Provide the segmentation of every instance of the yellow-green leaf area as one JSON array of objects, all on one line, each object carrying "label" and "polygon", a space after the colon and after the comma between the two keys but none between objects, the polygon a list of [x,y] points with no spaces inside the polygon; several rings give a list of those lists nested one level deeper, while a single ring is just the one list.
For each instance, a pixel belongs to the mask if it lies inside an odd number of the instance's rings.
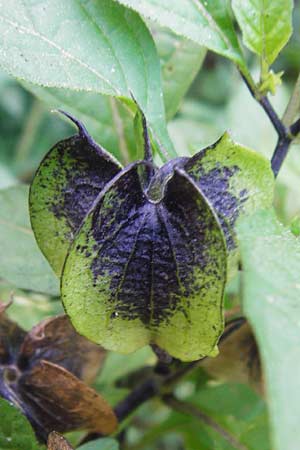
[{"label": "yellow-green leaf area", "polygon": [[45,447],[39,445],[35,435],[31,426],[26,418],[18,409],[2,398],[0,398],[0,446],[1,450],[41,450]]},{"label": "yellow-green leaf area", "polygon": [[69,247],[84,218],[98,195],[107,182],[120,170],[120,165],[92,140],[80,123],[78,134],[56,144],[48,153],[43,160],[38,169],[31,186],[29,200],[31,221],[35,236],[40,248],[48,260],[57,275],[61,275],[61,271]]},{"label": "yellow-green leaf area", "polygon": [[260,56],[267,65],[271,65],[274,61],[281,50],[290,38],[292,31],[292,20],[293,0],[232,0],[232,6],[235,14],[243,34],[243,40],[249,49]]},{"label": "yellow-green leaf area", "polygon": [[274,176],[268,160],[256,152],[234,142],[226,132],[215,144],[201,151],[194,156],[185,164],[184,168],[200,188],[215,210],[224,231],[229,255],[228,263],[230,277],[235,271],[238,255],[235,227],[237,219],[252,213],[258,209],[271,207],[273,201],[274,181]]}]

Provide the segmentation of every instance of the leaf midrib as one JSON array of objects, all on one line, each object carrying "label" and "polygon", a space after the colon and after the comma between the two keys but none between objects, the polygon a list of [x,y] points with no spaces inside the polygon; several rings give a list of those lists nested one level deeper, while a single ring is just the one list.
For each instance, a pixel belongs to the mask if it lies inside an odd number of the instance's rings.
[{"label": "leaf midrib", "polygon": [[211,28],[221,37],[223,41],[226,45],[228,50],[232,50],[233,51],[235,50],[232,45],[232,44],[225,34],[224,34],[222,30],[218,25],[210,13],[204,8],[202,3],[200,1],[196,0],[192,0],[195,6],[202,15],[207,21]]},{"label": "leaf midrib", "polygon": [[[64,49],[59,45],[54,42],[39,32],[35,30],[27,28],[22,25],[7,18],[0,15],[0,20],[15,28],[18,32],[22,32],[40,39],[45,42],[50,46],[54,48],[60,52],[66,59],[72,60],[76,62],[83,67],[89,71],[98,78],[105,82],[114,91],[117,96],[121,96],[121,92],[108,80],[96,70],[76,56],[73,55],[68,51]],[[54,85],[57,87],[57,84]]]}]

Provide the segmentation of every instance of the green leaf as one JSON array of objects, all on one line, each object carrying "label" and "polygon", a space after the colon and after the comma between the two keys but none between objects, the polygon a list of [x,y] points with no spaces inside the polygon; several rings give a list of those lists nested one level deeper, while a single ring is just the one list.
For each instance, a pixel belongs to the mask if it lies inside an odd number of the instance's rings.
[{"label": "green leaf", "polygon": [[16,408],[4,399],[0,398],[0,446],[1,450],[41,450],[43,447],[38,444],[34,433],[26,417]]},{"label": "green leaf", "polygon": [[[234,384],[226,384],[216,386],[208,386],[200,390],[190,397],[189,401],[198,407],[209,417],[213,420],[232,436],[241,444],[241,448],[255,450],[270,449],[267,411],[263,400],[246,385]],[[202,434],[206,435],[209,439],[208,449],[215,448],[232,450],[237,447],[231,445],[214,429],[204,424],[199,424],[204,434],[198,431],[197,436],[189,436],[187,440],[187,444],[198,438],[198,445],[193,448],[201,448]],[[215,443],[218,442],[219,448]]]},{"label": "green leaf", "polygon": [[59,142],[47,153],[38,170],[31,185],[29,199],[30,217],[35,236],[39,246],[56,273],[60,275],[70,243],[71,243],[85,216],[93,204],[97,196],[107,183],[121,170],[121,166],[103,149],[94,142],[80,122],[68,115],[78,127],[78,134]]},{"label": "green leaf", "polygon": [[[77,330],[94,342],[100,343],[106,348],[126,354],[150,343],[155,343],[175,357],[186,361],[197,359],[204,355],[215,354],[217,341],[223,328],[222,304],[224,284],[226,276],[226,252],[223,234],[213,212],[202,195],[201,191],[184,172],[176,171],[172,178],[164,167],[163,196],[159,201],[144,194],[139,169],[143,169],[143,165],[135,164],[123,170],[101,193],[71,245],[64,267],[62,279],[62,298],[67,312]],[[160,170],[156,175],[158,181],[163,174]]]},{"label": "green leaf", "polygon": [[163,99],[161,93],[160,66],[155,47],[151,35],[143,22],[136,13],[129,11],[112,0],[99,3],[85,0],[78,1],[68,0],[62,2],[58,0],[43,0],[37,3],[33,0],[14,0],[0,5],[0,65],[11,74],[20,79],[44,86],[90,91],[128,99],[132,102],[132,94],[144,113],[157,139],[172,155],[173,148],[167,133],[164,115]]},{"label": "green leaf", "polygon": [[7,188],[13,185],[17,184],[17,180],[11,173],[8,168],[3,165],[0,164],[0,189]]},{"label": "green leaf", "polygon": [[232,6],[237,19],[243,34],[243,40],[249,49],[259,55],[268,66],[272,64],[281,50],[289,40],[292,32],[292,18],[293,0],[232,0]]},{"label": "green leaf", "polygon": [[299,237],[300,235],[300,216],[298,215],[295,217],[294,217],[290,224],[290,229],[293,234],[297,237]]},{"label": "green leaf", "polygon": [[151,27],[151,29],[161,62],[162,78],[164,98],[167,119],[172,118],[177,111],[183,98],[198,72],[203,62],[206,52],[205,48],[184,37],[176,35],[166,28],[162,28],[156,25]]},{"label": "green leaf", "polygon": [[[2,74],[0,70],[0,111],[2,128],[0,134],[0,164],[6,167],[21,180],[29,180],[41,159],[44,155],[46,149],[50,148],[54,142],[69,134],[72,129],[69,123],[60,121],[57,115],[51,114],[46,110],[40,102],[36,100],[30,95],[11,77],[7,77],[9,81],[5,83],[1,83]],[[1,181],[3,177],[1,173],[0,177]],[[17,179],[14,184],[17,184]]]},{"label": "green leaf", "polygon": [[273,201],[274,177],[269,161],[264,157],[253,151],[233,142],[226,132],[215,144],[197,153],[185,163],[184,168],[189,175],[193,178],[215,210],[217,214],[225,235],[229,257],[228,264],[230,277],[236,272],[238,257],[238,251],[235,233],[236,221],[241,217],[249,214],[258,209],[271,207]]},{"label": "green leaf", "polygon": [[[98,142],[124,164],[140,159],[143,148],[137,147],[134,137],[133,128],[133,112],[125,105],[111,97],[95,93],[85,92],[78,92],[66,89],[56,88],[47,88],[27,83],[23,83],[28,90],[45,102],[53,109],[68,111],[84,123],[92,136]],[[155,27],[153,31],[153,35],[161,61],[164,99],[167,117],[172,117],[176,112],[184,95],[197,73],[203,61],[205,54],[205,49],[191,41],[176,35],[166,29]]]},{"label": "green leaf", "polygon": [[18,186],[9,188],[0,191],[0,245],[1,249],[0,256],[0,271],[1,277],[5,279],[10,283],[20,288],[45,293],[51,295],[59,295],[58,282],[47,262],[40,252],[35,241],[30,225],[28,210],[28,187],[23,185]]},{"label": "green leaf", "polygon": [[169,0],[160,0],[159,2],[155,0],[118,0],[118,2],[127,6],[137,11],[143,16],[152,20],[170,29],[175,33],[179,35],[187,38],[207,48],[232,60],[245,70],[245,63],[232,22],[230,11],[230,4],[228,0],[212,0],[208,1],[200,0],[178,0],[170,2]]},{"label": "green leaf", "polygon": [[119,450],[119,446],[118,442],[114,439],[110,438],[102,438],[95,441],[91,442],[79,447],[79,450]]},{"label": "green leaf", "polygon": [[256,336],[263,364],[266,384],[266,391],[269,409],[274,446],[275,450],[297,449],[299,445],[299,427],[300,405],[299,388],[300,366],[300,335],[299,331],[300,315],[299,290],[300,256],[300,246],[299,239],[278,222],[273,211],[261,211],[249,218],[244,219],[239,226],[239,237],[241,250],[243,270],[242,278],[243,298],[243,310],[251,325]]},{"label": "green leaf", "polygon": [[[240,449],[257,450],[270,449],[267,411],[263,400],[259,397],[247,386],[233,383],[217,385],[211,383],[200,389],[196,387],[192,395],[185,399],[197,407],[237,441],[240,443]],[[230,445],[223,435],[194,416],[173,411],[164,419],[160,419],[158,424],[153,426],[141,436],[141,440],[138,443],[139,448],[155,448],[159,438],[164,438],[175,432],[184,442],[184,448],[191,450],[234,450],[238,448]]]}]

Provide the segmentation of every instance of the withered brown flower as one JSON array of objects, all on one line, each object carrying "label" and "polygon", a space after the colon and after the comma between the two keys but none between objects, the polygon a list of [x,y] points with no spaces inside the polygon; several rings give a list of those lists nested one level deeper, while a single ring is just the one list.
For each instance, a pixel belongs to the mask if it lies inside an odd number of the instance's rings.
[{"label": "withered brown flower", "polygon": [[73,450],[73,448],[66,439],[62,436],[55,432],[51,432],[49,436],[48,435],[47,449],[50,450]]},{"label": "withered brown flower", "polygon": [[8,317],[6,313],[7,305],[0,303],[0,395],[20,408],[30,421],[39,439],[46,442],[48,434],[54,430],[62,433],[78,429],[83,429],[108,434],[114,431],[117,425],[117,420],[111,407],[96,391],[85,384],[92,382],[105,357],[105,350],[82,337],[76,333],[67,316],[63,315],[44,320],[27,333]]}]

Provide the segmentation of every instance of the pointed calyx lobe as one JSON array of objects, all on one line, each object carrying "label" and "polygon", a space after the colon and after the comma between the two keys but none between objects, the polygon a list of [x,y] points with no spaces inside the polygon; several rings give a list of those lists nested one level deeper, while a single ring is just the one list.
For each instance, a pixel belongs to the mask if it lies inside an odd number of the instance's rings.
[{"label": "pointed calyx lobe", "polygon": [[39,246],[57,275],[60,275],[68,248],[74,237],[75,233],[80,226],[85,216],[91,207],[95,199],[106,183],[121,170],[121,166],[109,154],[93,141],[82,124],[71,116],[64,113],[78,126],[78,134],[56,144],[47,154],[40,165],[31,186],[29,199],[31,223]]},{"label": "pointed calyx lobe", "polygon": [[[155,343],[175,357],[188,361],[216,352],[217,342],[223,328],[222,305],[228,258],[231,266],[236,263],[237,249],[234,228],[237,217],[255,209],[268,206],[272,203],[273,175],[268,161],[251,151],[233,143],[226,134],[214,145],[201,151],[192,158],[176,158],[157,170],[149,157],[149,143],[145,142],[146,161],[134,163],[122,170],[103,153],[98,157],[99,169],[88,163],[95,150],[94,144],[82,150],[82,145],[92,142],[86,133],[80,132],[77,144],[65,154],[61,150],[60,165],[57,165],[57,149],[65,144],[59,143],[49,154],[51,170],[43,162],[33,183],[32,194],[36,188],[36,197],[31,195],[34,230],[40,240],[52,241],[55,237],[55,254],[60,241],[67,239],[60,252],[60,267],[66,255],[62,277],[62,296],[65,308],[77,330],[94,342],[101,343],[104,347],[125,353],[131,352],[148,343]],[[45,194],[49,182],[52,187],[51,194],[41,205],[38,183],[44,170],[47,175],[43,181]],[[38,236],[35,224],[40,222],[39,213],[42,209],[43,227],[47,227],[47,233]],[[59,200],[54,193],[53,173],[61,180]],[[90,195],[81,190],[83,175]],[[81,213],[72,218],[78,200]],[[71,150],[73,163],[69,165],[68,154]],[[49,211],[45,201],[51,206]]]},{"label": "pointed calyx lobe", "polygon": [[184,164],[184,169],[200,188],[214,209],[217,215],[225,235],[228,253],[228,278],[232,277],[236,271],[238,260],[237,240],[235,233],[235,226],[237,221],[241,216],[249,214],[257,209],[267,208],[271,207],[273,201],[274,177],[269,161],[257,153],[233,142],[226,132],[215,144],[197,153]]}]

